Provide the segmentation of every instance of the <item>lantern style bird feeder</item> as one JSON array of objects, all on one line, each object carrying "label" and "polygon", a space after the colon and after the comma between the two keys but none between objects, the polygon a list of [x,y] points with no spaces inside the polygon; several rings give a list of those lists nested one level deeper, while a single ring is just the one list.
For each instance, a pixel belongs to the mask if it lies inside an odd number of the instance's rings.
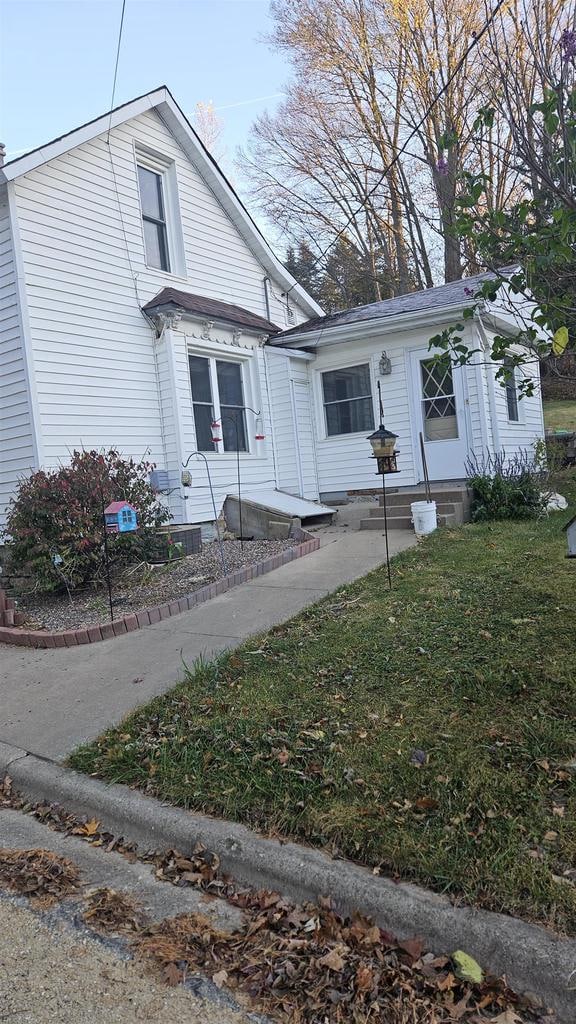
[{"label": "lantern style bird feeder", "polygon": [[398,435],[386,429],[382,422],[376,431],[375,431],[367,438],[371,443],[373,451],[373,457],[377,459],[377,474],[382,475],[392,473],[399,472],[397,465],[397,453],[395,445]]},{"label": "lantern style bird feeder", "polygon": [[378,429],[368,436],[373,452],[372,457],[377,460],[377,475],[382,475],[382,505],[383,509],[387,572],[389,589],[392,589],[392,584],[389,551],[389,546],[385,479],[388,474],[398,472],[396,442],[398,435],[386,429],[384,425],[384,413],[380,380],[377,383],[379,403],[380,423]]},{"label": "lantern style bird feeder", "polygon": [[104,515],[107,533],[118,533],[131,532],[138,529],[136,509],[130,503],[122,501],[115,501],[108,505],[104,510]]}]

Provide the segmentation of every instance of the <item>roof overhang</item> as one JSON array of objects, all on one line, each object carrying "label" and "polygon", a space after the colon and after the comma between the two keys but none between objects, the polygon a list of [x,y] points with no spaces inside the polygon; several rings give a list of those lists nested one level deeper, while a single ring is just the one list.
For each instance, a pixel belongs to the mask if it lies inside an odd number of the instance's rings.
[{"label": "roof overhang", "polygon": [[0,169],[0,183],[11,181],[80,145],[84,144],[135,117],[152,109],[156,111],[220,203],[249,247],[266,271],[278,281],[310,317],[324,314],[323,310],[285,268],[275,255],[256,224],[229,182],[201,141],[167,87],[161,87],[133,100],[47,144],[11,161]]},{"label": "roof overhang", "polygon": [[143,308],[143,312],[147,318],[155,323],[160,322],[162,315],[172,319],[173,326],[177,324],[180,320],[191,321],[198,324],[207,324],[211,326],[237,331],[242,335],[252,335],[264,339],[268,339],[270,332],[256,325],[249,325],[236,320],[232,317],[228,317],[217,314],[210,314],[186,309],[173,301],[148,308]]},{"label": "roof overhang", "polygon": [[[460,320],[465,307],[461,304],[452,304],[441,307],[428,308],[416,311],[412,311],[366,320],[360,320],[345,324],[292,335],[285,341],[286,346],[297,348],[317,348],[326,346],[375,337],[409,331],[425,325],[434,326],[450,320]],[[284,346],[281,338],[271,339],[270,346],[276,350],[281,350]]]}]

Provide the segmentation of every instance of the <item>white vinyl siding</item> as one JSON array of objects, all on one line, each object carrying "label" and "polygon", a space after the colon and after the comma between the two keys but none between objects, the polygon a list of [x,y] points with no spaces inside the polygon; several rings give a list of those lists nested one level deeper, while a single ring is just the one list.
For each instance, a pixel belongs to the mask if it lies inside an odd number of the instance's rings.
[{"label": "white vinyl siding", "polygon": [[295,428],[291,390],[291,366],[292,360],[268,347],[265,351],[271,408],[273,417],[273,435],[279,488],[293,495],[299,495],[299,476]]},{"label": "white vinyl siding", "polygon": [[[168,455],[163,430],[168,411],[160,407],[161,382],[154,352],[154,333],[139,309],[164,287],[171,286],[242,306],[263,317],[267,316],[263,278],[268,275],[156,112],[149,111],[111,130],[109,148],[104,135],[89,141],[16,179],[14,185],[20,228],[44,459],[47,468],[67,461],[73,447],[115,447],[134,458],[146,454],[163,469]],[[182,265],[186,273],[180,276],[146,267],[137,174],[137,146],[163,155],[176,174],[182,237]],[[281,283],[272,280],[270,290],[271,318],[281,327],[287,326]],[[189,373],[185,364],[174,387],[189,389]],[[300,307],[296,307],[297,321],[305,319]],[[274,476],[266,470],[268,486]]]},{"label": "white vinyl siding", "polygon": [[10,217],[7,203],[0,203],[0,533],[4,527],[6,508],[10,498],[14,493],[18,480],[36,468],[30,399],[24,350],[21,318],[17,290],[16,266]]},{"label": "white vinyl siding", "polygon": [[[368,362],[370,367],[374,421],[378,421],[377,391],[376,382],[381,380],[385,427],[398,435],[398,465],[400,472],[393,477],[394,486],[408,486],[415,482],[415,468],[412,438],[412,417],[409,390],[411,385],[405,353],[408,346],[416,347],[426,341],[426,336],[408,332],[393,339],[388,337],[363,341],[360,327],[357,341],[318,348],[314,362],[309,364],[314,396],[315,419],[322,423],[324,415],[320,374],[324,371]],[[320,495],[353,490],[377,489],[381,487],[381,478],[376,475],[375,462],[371,457],[371,447],[367,437],[371,430],[365,433],[318,438],[317,444],[317,464]],[[392,364],[392,374],[380,377],[378,370],[381,353],[385,347]]]},{"label": "white vinyl siding", "polygon": [[[179,435],[171,442],[167,436],[167,445],[171,443],[178,453],[179,465],[191,457],[187,467],[192,475],[192,486],[185,489],[186,522],[205,522],[213,519],[212,503],[205,459],[192,455],[198,448],[188,365],[189,354],[213,356],[218,347],[213,341],[204,344],[188,332],[190,328],[186,328],[170,331],[166,343],[174,363],[174,375],[176,382],[177,415],[171,428]],[[263,350],[256,339],[245,338],[244,345],[235,349],[223,339],[220,353],[222,357],[242,361],[245,402],[260,412],[265,440],[255,441],[256,418],[252,412],[246,411],[247,432],[250,439],[251,450],[240,454],[242,488],[269,489],[277,486],[271,436],[272,429]],[[207,459],[218,513],[227,495],[237,493],[237,452],[204,452]]]}]

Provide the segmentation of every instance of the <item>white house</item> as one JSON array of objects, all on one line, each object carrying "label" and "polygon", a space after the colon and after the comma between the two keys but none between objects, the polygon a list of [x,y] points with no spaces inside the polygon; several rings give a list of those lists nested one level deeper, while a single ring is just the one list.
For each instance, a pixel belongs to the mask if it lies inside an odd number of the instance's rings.
[{"label": "white house", "polygon": [[[429,339],[459,320],[487,274],[307,321],[270,339],[268,361],[273,367],[279,347],[308,353],[306,367],[290,358],[288,371],[283,360],[278,360],[271,380],[282,390],[289,376],[295,383],[305,379],[309,388],[314,426],[314,445],[318,492],[325,501],[378,486],[365,437],[378,425],[377,380],[381,385],[385,426],[398,435],[398,474],[391,479],[395,487],[414,487],[424,479],[420,434],[430,481],[463,481],[468,457],[505,452],[510,457],[523,450],[533,455],[535,441],[545,435],[537,359],[527,361],[520,369],[536,383],[532,398],[518,397],[518,367],[505,388],[496,379],[497,365],[488,356],[494,335],[510,336],[510,352],[515,351],[521,313],[516,300],[508,293],[496,302],[482,301],[473,320],[464,321],[463,338],[473,355],[468,366],[445,369],[433,362]],[[287,450],[280,461],[279,486],[293,489]],[[285,447],[297,452],[300,446],[290,438]],[[313,480],[304,485],[312,494]]]},{"label": "white house", "polygon": [[[422,478],[418,434],[423,432],[430,475],[433,480],[463,479],[466,453],[527,448],[544,432],[540,397],[517,402],[513,384],[505,391],[493,382],[495,368],[482,353],[471,366],[439,377],[429,367],[428,339],[469,305],[462,282],[325,317],[317,304],[282,266],[167,89],[163,86],[0,168],[0,529],[19,478],[40,467],[51,468],[67,461],[73,448],[115,447],[134,458],[146,454],[162,471],[162,488],[177,523],[212,521],[212,492],[218,510],[235,487],[238,449],[244,491],[254,497],[276,489],[312,500],[374,488],[375,480],[366,437],[378,423],[376,381],[381,375],[387,427],[399,435],[399,487],[415,486]],[[483,349],[495,329],[514,332],[513,318],[495,303],[467,326],[471,347]],[[185,486],[180,475],[187,460],[192,480]]]}]

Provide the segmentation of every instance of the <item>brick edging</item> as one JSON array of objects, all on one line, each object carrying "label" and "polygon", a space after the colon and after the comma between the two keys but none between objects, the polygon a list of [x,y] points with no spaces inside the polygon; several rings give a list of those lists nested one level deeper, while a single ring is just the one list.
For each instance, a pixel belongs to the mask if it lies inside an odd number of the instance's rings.
[{"label": "brick edging", "polygon": [[189,610],[255,577],[267,574],[285,564],[317,550],[320,546],[320,540],[298,527],[292,535],[298,543],[279,554],[239,570],[180,598],[127,615],[115,621],[72,630],[56,631],[31,630],[0,626],[0,643],[36,648],[50,648],[73,647],[109,639],[131,632]]}]

